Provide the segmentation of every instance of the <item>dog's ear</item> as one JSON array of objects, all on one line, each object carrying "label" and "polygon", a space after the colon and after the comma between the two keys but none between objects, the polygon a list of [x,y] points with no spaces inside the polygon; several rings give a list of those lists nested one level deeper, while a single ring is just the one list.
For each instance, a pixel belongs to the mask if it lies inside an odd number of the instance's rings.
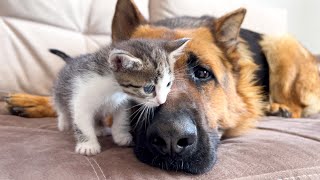
[{"label": "dog's ear", "polygon": [[229,53],[231,53],[235,50],[238,43],[238,39],[241,27],[241,25],[244,19],[246,13],[246,9],[242,8],[240,8],[217,19],[216,19],[214,23],[215,35],[216,42]]},{"label": "dog's ear", "polygon": [[118,0],[117,2],[115,11],[112,23],[112,38],[113,42],[116,42],[129,39],[134,31],[139,25],[147,23],[147,21],[143,16],[133,1],[134,0]]}]

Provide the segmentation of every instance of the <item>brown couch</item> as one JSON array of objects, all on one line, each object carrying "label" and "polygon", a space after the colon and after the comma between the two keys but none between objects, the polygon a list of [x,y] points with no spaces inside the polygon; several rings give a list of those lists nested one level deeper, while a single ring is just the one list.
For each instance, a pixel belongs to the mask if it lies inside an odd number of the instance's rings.
[{"label": "brown couch", "polygon": [[203,175],[191,175],[180,173],[164,171],[156,168],[151,167],[140,162],[135,158],[132,148],[123,148],[115,146],[110,137],[100,138],[103,148],[102,153],[96,156],[88,157],[74,153],[74,140],[71,134],[64,134],[57,131],[56,124],[56,120],[52,118],[34,119],[29,119],[7,115],[0,115],[0,179],[85,179],[197,179],[231,179],[235,178],[248,179],[320,179],[320,114],[307,119],[286,119],[274,117],[263,118],[256,129],[245,135],[240,137],[222,141],[218,151],[218,161],[213,170]]},{"label": "brown couch", "polygon": [[[110,137],[100,138],[103,148],[101,155],[90,157],[82,156],[74,153],[74,140],[71,134],[58,132],[56,126],[56,120],[51,118],[37,119],[29,119],[7,115],[4,107],[4,103],[0,101],[0,180],[15,179],[107,179],[223,179],[320,179],[320,114],[307,119],[286,119],[274,117],[263,118],[256,129],[243,136],[222,141],[218,151],[218,161],[213,170],[205,174],[197,176],[174,172],[169,172],[148,166],[140,162],[135,158],[132,148],[121,148],[113,144]],[[71,54],[78,54],[92,51],[110,40],[110,26],[115,0],[77,1],[69,0],[45,1],[41,0],[27,1],[0,1],[0,39],[1,43],[0,54],[0,92],[26,92],[36,94],[49,94],[51,86],[57,72],[63,64],[58,58],[47,53],[47,48],[59,48]],[[138,0],[140,9],[152,20],[162,18],[175,11],[162,4],[167,1],[150,0],[150,10],[147,5],[148,0]],[[271,14],[276,14],[278,10],[265,10]],[[273,24],[271,30],[275,31],[278,26]],[[206,0],[211,3],[216,1]],[[267,33],[269,29],[264,29]]]}]

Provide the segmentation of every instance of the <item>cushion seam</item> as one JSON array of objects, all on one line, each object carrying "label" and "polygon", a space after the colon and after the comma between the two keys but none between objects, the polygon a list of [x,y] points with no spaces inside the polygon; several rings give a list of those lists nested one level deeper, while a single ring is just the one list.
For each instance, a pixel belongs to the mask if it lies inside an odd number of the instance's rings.
[{"label": "cushion seam", "polygon": [[280,130],[272,128],[262,127],[257,127],[257,129],[266,130],[272,131],[280,133],[287,134],[300,137],[306,139],[312,140],[318,142],[320,142],[319,138],[315,137],[317,138],[309,136],[300,134],[299,133],[291,132],[284,130]]}]

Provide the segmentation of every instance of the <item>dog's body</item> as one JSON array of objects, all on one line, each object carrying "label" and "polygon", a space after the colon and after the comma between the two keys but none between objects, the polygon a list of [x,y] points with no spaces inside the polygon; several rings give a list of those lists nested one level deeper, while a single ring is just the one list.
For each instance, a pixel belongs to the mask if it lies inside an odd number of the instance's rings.
[{"label": "dog's body", "polygon": [[[148,164],[170,170],[179,170],[192,173],[201,173],[209,170],[214,165],[216,158],[216,150],[219,139],[217,131],[218,127],[224,129],[223,137],[231,137],[240,135],[254,126],[258,118],[265,113],[282,116],[296,118],[309,115],[320,111],[320,84],[319,71],[315,57],[292,38],[287,36],[274,38],[246,30],[240,29],[245,13],[244,9],[238,10],[219,18],[206,17],[196,18],[186,17],[169,19],[150,24],[144,19],[134,4],[129,0],[119,0],[117,5],[112,28],[112,35],[113,41],[121,41],[133,38],[176,39],[186,37],[193,39],[186,48],[186,53],[177,61],[175,69],[176,80],[165,104],[156,109],[154,118],[148,119],[149,125],[142,124],[137,126],[133,132],[135,144],[135,153],[140,160]],[[36,111],[21,107],[21,95],[12,95],[8,99],[12,112],[31,117],[39,117]],[[53,113],[47,97],[31,96],[30,102],[41,100],[45,103],[35,103],[35,108],[45,106]],[[135,124],[135,118],[131,121]]]}]

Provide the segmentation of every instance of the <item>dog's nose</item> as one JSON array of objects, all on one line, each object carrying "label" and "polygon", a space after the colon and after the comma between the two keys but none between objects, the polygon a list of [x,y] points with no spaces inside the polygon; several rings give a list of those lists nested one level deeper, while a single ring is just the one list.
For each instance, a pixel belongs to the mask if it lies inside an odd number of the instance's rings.
[{"label": "dog's nose", "polygon": [[159,136],[155,136],[151,138],[151,144],[157,151],[163,155],[170,155],[172,156],[181,153],[195,142],[196,136],[195,134],[191,134],[184,136],[178,137],[180,136],[167,137],[169,136],[161,137],[162,134],[157,135]]},{"label": "dog's nose", "polygon": [[179,155],[190,152],[193,148],[197,140],[197,131],[196,126],[191,122],[193,121],[184,119],[182,120],[169,121],[165,120],[156,122],[149,127],[147,131],[147,137],[149,146],[154,151],[152,152],[158,153],[162,155],[168,155],[172,156]]}]

